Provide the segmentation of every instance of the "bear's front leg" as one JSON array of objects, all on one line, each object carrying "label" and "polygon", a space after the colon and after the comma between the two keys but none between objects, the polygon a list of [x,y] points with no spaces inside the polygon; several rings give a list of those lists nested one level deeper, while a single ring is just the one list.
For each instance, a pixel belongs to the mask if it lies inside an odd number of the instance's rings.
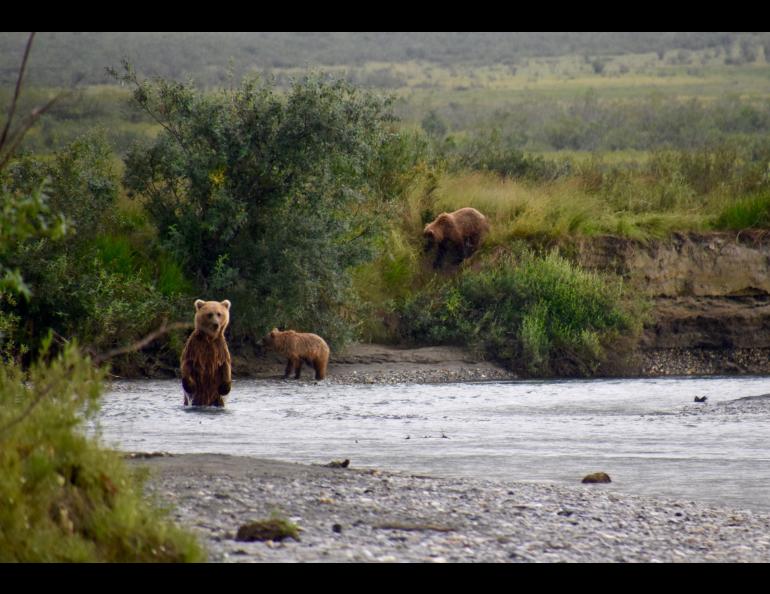
[{"label": "bear's front leg", "polygon": [[444,244],[440,243],[437,249],[437,254],[433,264],[433,269],[438,269],[441,267],[444,257],[446,253],[446,248]]},{"label": "bear's front leg", "polygon": [[191,378],[183,377],[182,380],[183,388],[186,392],[190,394],[194,394],[195,390],[195,383]]},{"label": "bear's front leg", "polygon": [[194,396],[196,389],[196,384],[193,378],[193,371],[189,362],[185,361],[182,365],[181,372],[183,389],[185,393],[183,404],[186,406],[190,404],[194,401]]},{"label": "bear's front leg", "polygon": [[287,379],[293,370],[294,368],[293,360],[290,358],[287,363],[286,369],[285,370],[284,379]]},{"label": "bear's front leg", "polygon": [[227,395],[231,390],[231,375],[228,364],[221,366],[219,371],[218,394],[221,396]]}]

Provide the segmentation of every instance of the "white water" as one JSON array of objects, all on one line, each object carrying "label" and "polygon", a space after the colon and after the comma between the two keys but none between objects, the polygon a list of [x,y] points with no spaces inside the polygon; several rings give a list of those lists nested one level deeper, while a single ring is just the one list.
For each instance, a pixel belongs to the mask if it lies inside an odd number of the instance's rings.
[{"label": "white water", "polygon": [[[740,400],[745,397],[770,393],[770,377],[724,377],[566,381],[542,381],[424,385],[342,385],[250,380],[235,381],[225,409],[212,410],[183,408],[179,381],[118,381],[104,397],[99,422],[105,443],[125,451],[209,452],[251,456],[307,463],[325,463],[335,459],[350,458],[353,466],[431,474],[577,484],[587,472],[605,471],[614,479],[611,488],[630,493],[672,496],[689,500],[729,504],[742,508],[770,511],[770,398]],[[694,404],[694,396],[708,396],[707,404]]]}]

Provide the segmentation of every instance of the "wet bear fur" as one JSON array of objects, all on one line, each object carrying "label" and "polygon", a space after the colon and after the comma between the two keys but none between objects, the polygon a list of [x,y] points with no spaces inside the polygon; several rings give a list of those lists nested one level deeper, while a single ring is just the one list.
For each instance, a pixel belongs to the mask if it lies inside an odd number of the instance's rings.
[{"label": "wet bear fur", "polygon": [[184,404],[198,406],[224,406],[223,396],[227,395],[231,388],[231,358],[224,334],[229,323],[230,301],[225,299],[223,302],[195,300],[195,329],[186,342],[181,357],[181,370],[182,382],[185,393]]}]

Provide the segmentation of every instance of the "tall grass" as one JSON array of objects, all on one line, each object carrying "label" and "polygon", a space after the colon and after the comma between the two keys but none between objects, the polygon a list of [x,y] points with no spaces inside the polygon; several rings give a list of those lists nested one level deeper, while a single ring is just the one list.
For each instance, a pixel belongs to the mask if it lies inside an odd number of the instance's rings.
[{"label": "tall grass", "polygon": [[767,191],[742,198],[724,207],[713,224],[716,229],[733,230],[764,228],[770,227],[770,192]]}]

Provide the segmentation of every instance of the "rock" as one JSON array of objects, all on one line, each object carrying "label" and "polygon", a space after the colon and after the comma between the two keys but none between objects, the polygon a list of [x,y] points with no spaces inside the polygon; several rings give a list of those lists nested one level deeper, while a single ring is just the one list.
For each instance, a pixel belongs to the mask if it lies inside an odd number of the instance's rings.
[{"label": "rock", "polygon": [[581,482],[584,483],[610,483],[611,480],[608,474],[603,472],[597,472],[585,476]]},{"label": "rock", "polygon": [[348,468],[350,463],[350,459],[343,459],[345,460],[337,461],[331,461],[330,463],[323,465],[324,467],[333,468]]},{"label": "rock", "polygon": [[296,541],[300,542],[299,533],[299,528],[285,519],[273,519],[256,521],[240,526],[236,536],[236,540],[248,542],[257,541],[281,541],[287,538],[292,538]]},{"label": "rock", "polygon": [[696,396],[694,399],[694,402],[699,403],[705,403],[707,400],[707,396],[704,396],[700,397]]}]

